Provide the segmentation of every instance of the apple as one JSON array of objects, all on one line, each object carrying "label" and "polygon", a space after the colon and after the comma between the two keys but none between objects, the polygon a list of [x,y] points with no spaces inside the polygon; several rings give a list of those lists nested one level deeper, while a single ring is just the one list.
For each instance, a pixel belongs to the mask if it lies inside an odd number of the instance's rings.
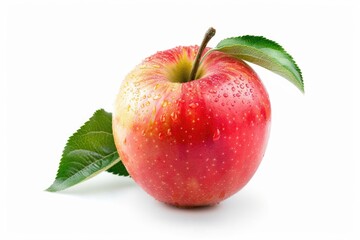
[{"label": "apple", "polygon": [[189,207],[214,205],[236,193],[247,184],[257,169],[264,155],[270,131],[271,115],[270,101],[266,89],[253,69],[245,62],[222,52],[212,52],[200,63],[199,59],[210,49],[205,47],[212,34],[204,39],[202,46],[181,46],[158,52],[147,58],[126,76],[121,86],[116,100],[113,118],[113,130],[115,143],[122,161],[132,178],[149,194],[161,202],[181,207]]}]

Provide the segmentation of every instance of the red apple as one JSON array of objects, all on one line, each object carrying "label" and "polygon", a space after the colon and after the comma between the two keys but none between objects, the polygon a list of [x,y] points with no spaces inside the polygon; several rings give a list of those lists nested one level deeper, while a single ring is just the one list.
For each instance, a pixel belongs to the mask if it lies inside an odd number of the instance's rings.
[{"label": "red apple", "polygon": [[126,77],[122,84],[117,98],[113,119],[113,130],[116,146],[124,165],[134,180],[148,193],[161,202],[183,207],[213,205],[229,197],[243,188],[255,173],[263,157],[269,136],[271,113],[268,95],[260,79],[250,66],[243,61],[221,52],[213,52],[207,56],[196,71],[195,80],[191,80],[190,74],[197,54],[199,50],[199,46],[186,46],[159,52],[147,58]]}]

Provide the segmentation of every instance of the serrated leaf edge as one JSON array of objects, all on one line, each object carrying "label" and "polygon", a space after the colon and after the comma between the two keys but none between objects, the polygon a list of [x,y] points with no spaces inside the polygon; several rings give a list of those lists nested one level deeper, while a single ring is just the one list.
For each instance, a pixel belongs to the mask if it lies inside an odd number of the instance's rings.
[{"label": "serrated leaf edge", "polygon": [[[74,136],[79,135],[77,136],[82,136],[88,134],[88,133],[81,134],[81,132],[89,122],[91,122],[92,119],[101,112],[109,113],[102,109],[103,108],[96,110],[93,114],[86,122],[82,124],[82,126],[73,133],[67,140],[61,156],[61,160],[62,159],[69,153],[65,151],[69,148],[67,146],[72,143]],[[61,165],[62,167],[64,163],[60,161],[56,177],[55,179],[57,178],[61,168]],[[109,133],[110,132],[102,131],[105,133]],[[110,134],[112,134],[111,132]]]},{"label": "serrated leaf edge", "polygon": [[[93,131],[82,134],[81,133],[85,127],[91,120],[99,114],[102,113],[110,114],[107,112],[102,108],[97,110],[93,113],[93,114],[86,122],[82,124],[82,126],[73,133],[67,140],[60,159],[60,161],[55,179],[55,180],[51,186],[46,189],[45,190],[45,191],[54,192],[62,190],[80,183],[91,178],[95,176],[101,172],[107,170],[113,166],[117,163],[121,161],[121,159],[117,158],[114,162],[105,168],[103,168],[96,172],[85,178],[81,181],[70,186],[68,186],[64,188],[54,189],[55,185],[59,184],[59,179],[58,177],[60,170],[65,163],[61,161],[65,156],[66,156],[73,151],[67,152],[68,147],[67,146],[72,143],[74,136],[78,137],[86,135],[90,133],[97,132],[101,132],[105,134],[109,134],[113,135],[113,133],[112,132],[102,131]],[[81,170],[74,174],[70,177],[65,179],[67,180],[66,181],[73,177],[75,175],[82,171],[87,167],[91,166],[91,165],[95,163],[95,162],[91,164],[86,166]],[[108,156],[109,156],[118,152],[116,151],[112,153],[107,155],[100,159],[96,160],[96,162],[102,160]]]}]

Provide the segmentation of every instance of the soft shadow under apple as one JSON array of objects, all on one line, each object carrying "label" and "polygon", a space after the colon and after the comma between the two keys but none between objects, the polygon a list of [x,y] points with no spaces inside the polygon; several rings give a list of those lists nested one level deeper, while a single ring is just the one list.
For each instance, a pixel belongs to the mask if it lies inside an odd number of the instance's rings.
[{"label": "soft shadow under apple", "polygon": [[158,202],[154,200],[140,206],[142,208],[142,212],[146,213],[160,220],[166,219],[174,224],[179,223],[191,226],[195,223],[198,227],[202,225],[206,226],[219,224],[234,223],[234,221],[240,223],[245,223],[254,220],[260,215],[266,214],[265,202],[261,200],[261,196],[249,191],[244,190],[234,196],[216,205],[210,206],[190,208],[180,208]]}]

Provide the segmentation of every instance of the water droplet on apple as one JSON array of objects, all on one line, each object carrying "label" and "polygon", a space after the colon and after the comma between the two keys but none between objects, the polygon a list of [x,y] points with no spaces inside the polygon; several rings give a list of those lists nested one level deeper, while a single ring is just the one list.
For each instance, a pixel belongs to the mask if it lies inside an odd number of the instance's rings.
[{"label": "water droplet on apple", "polygon": [[240,84],[240,81],[237,79],[235,79],[234,82],[236,84]]},{"label": "water droplet on apple", "polygon": [[165,136],[161,133],[158,134],[160,140],[162,140],[164,137]]},{"label": "water droplet on apple", "polygon": [[239,97],[242,95],[239,93],[237,93],[236,96]]},{"label": "water droplet on apple", "polygon": [[227,95],[229,94],[225,93],[223,95],[225,98],[229,96]]},{"label": "water droplet on apple", "polygon": [[176,112],[172,112],[170,116],[171,116],[172,120],[175,121],[177,120],[178,116]]},{"label": "water droplet on apple", "polygon": [[214,101],[217,102],[220,100],[217,98],[216,97]]},{"label": "water droplet on apple", "polygon": [[241,90],[242,89],[244,89],[244,84],[242,82],[240,85]]},{"label": "water droplet on apple", "polygon": [[216,141],[220,139],[220,130],[218,129],[217,128],[213,135],[213,140]]},{"label": "water droplet on apple", "polygon": [[217,90],[213,89],[211,89],[210,88],[209,93],[213,93],[213,94],[217,93]]},{"label": "water droplet on apple", "polygon": [[170,127],[167,131],[167,135],[169,136],[173,135],[172,134]]},{"label": "water droplet on apple", "polygon": [[165,122],[166,119],[165,114],[163,114],[160,119],[161,122]]},{"label": "water droplet on apple", "polygon": [[153,96],[153,99],[156,100],[160,98],[160,95],[157,95]]},{"label": "water droplet on apple", "polygon": [[234,91],[237,89],[234,87],[232,87],[231,90]]},{"label": "water droplet on apple", "polygon": [[189,106],[191,108],[197,108],[199,105],[200,104],[196,102],[194,103],[190,103]]},{"label": "water droplet on apple", "polygon": [[166,100],[162,103],[162,107],[166,107],[168,105],[168,101]]}]

